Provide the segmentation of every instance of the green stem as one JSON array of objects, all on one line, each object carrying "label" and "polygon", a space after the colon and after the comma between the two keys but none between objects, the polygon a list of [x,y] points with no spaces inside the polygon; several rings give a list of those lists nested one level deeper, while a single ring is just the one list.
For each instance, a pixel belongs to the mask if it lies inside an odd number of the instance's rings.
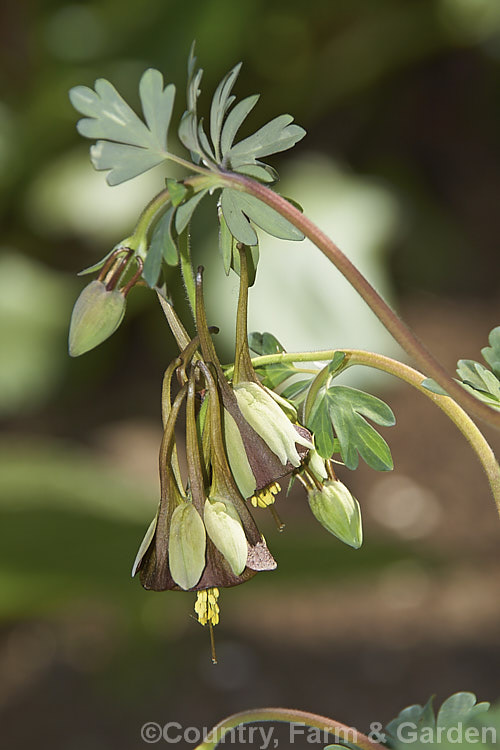
[{"label": "green stem", "polygon": [[170,204],[170,195],[168,189],[164,189],[153,198],[141,212],[133,233],[130,237],[122,243],[136,251],[144,258],[147,251],[147,236],[150,231]]},{"label": "green stem", "polygon": [[[121,243],[134,250],[138,251],[139,255],[144,258],[147,248],[147,237],[170,204],[170,195],[167,187],[156,195],[146,206],[141,213],[138,220],[132,235]],[[197,171],[201,172],[202,176],[193,175],[183,180],[184,185],[192,188],[195,193],[203,189],[212,187],[221,181],[217,175],[200,167]],[[197,169],[195,165],[190,164],[179,157],[173,160],[178,162],[193,169]]]},{"label": "green stem", "polygon": [[[422,393],[444,412],[463,434],[476,454],[487,476],[497,508],[500,515],[500,467],[490,446],[474,422],[455,400],[448,396],[444,396],[433,393],[421,384],[426,379],[422,373],[394,359],[382,355],[360,350],[342,349],[311,352],[291,353],[281,353],[261,356],[251,359],[255,368],[270,364],[282,362],[301,362],[331,360],[336,353],[340,351],[346,355],[341,369],[356,365],[363,365],[386,372],[413,386]],[[229,372],[226,377],[231,377]]]},{"label": "green stem", "polygon": [[192,265],[191,258],[189,232],[189,225],[179,237],[179,252],[182,278],[183,278],[185,288],[193,318],[196,322],[196,286],[194,272]]},{"label": "green stem", "polygon": [[202,175],[213,175],[213,171],[209,169],[196,164],[191,161],[186,160],[174,154],[168,153],[167,159],[179,165],[184,167],[190,171],[194,171]]},{"label": "green stem", "polygon": [[232,715],[215,726],[205,741],[198,746],[195,750],[215,750],[227,732],[243,724],[258,722],[285,722],[315,729],[335,736],[336,740],[364,750],[382,750],[383,746],[351,727],[329,718],[303,711],[275,708],[264,708],[242,712]]},{"label": "green stem", "polygon": [[389,306],[368,281],[332,240],[288,201],[268,188],[252,179],[236,173],[224,173],[223,178],[225,186],[245,192],[257,198],[275,210],[297,228],[316,245],[344,276],[365,301],[395,339],[404,349],[422,368],[428,377],[432,377],[463,407],[480,419],[500,429],[500,412],[494,411],[467,392],[451,378],[445,369],[424,346],[415,335]]}]

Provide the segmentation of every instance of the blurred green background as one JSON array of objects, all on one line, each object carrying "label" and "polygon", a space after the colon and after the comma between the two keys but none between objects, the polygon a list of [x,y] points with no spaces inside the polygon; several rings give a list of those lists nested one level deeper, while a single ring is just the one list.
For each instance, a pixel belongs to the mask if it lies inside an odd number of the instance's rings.
[{"label": "blurred green background", "polygon": [[[371,721],[387,722],[406,704],[463,689],[475,690],[481,699],[497,700],[500,659],[500,529],[484,476],[462,438],[426,400],[383,379],[367,381],[393,406],[399,425],[383,434],[391,441],[396,469],[389,477],[364,468],[342,476],[362,503],[366,542],[358,553],[343,547],[313,522],[300,492],[278,503],[288,529],[279,536],[265,513],[258,518],[280,568],[222,596],[222,619],[217,634],[220,665],[210,666],[207,635],[193,619],[190,595],[146,593],[129,575],[130,565],[157,501],[156,461],[160,437],[159,395],[162,371],[176,350],[159,310],[146,290],[133,290],[125,323],[109,343],[73,362],[66,352],[68,319],[83,281],[75,273],[98,259],[131,230],[136,214],[163,183],[162,168],[115,189],[90,167],[87,143],[77,135],[67,89],[106,76],[133,105],[142,69],[154,65],[177,85],[176,116],[183,112],[186,58],[193,38],[204,73],[202,110],[222,75],[239,60],[245,62],[235,92],[263,94],[248,126],[256,128],[275,115],[290,111],[309,134],[292,152],[275,159],[284,187],[368,274],[451,371],[458,357],[477,358],[491,328],[499,324],[500,136],[500,6],[496,0],[311,0],[307,3],[237,0],[58,2],[23,0],[0,7],[0,202],[2,229],[0,244],[0,731],[6,748],[64,750],[141,749],[140,726],[149,720],[209,726],[228,713],[257,705],[285,705],[320,712],[366,729]],[[391,354],[398,351],[336,273],[309,246],[268,242],[262,246],[262,263],[250,303],[252,328],[273,330],[288,349],[362,345]],[[222,327],[222,354],[230,358],[235,278],[226,279],[219,267],[213,204],[203,208],[193,229],[195,256],[207,264],[209,321]],[[170,290],[182,310],[184,294],[172,272]],[[498,451],[499,436],[487,433]]]}]

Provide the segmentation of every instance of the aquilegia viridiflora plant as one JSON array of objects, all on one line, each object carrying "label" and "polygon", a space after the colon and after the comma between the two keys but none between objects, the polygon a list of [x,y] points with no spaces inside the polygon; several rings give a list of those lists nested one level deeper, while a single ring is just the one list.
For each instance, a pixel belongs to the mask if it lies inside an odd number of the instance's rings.
[{"label": "aquilegia viridiflora plant", "polygon": [[[361,507],[335,472],[338,463],[355,470],[360,457],[375,470],[392,470],[390,447],[371,424],[394,425],[394,414],[386,404],[370,394],[334,382],[338,374],[356,363],[389,372],[423,392],[456,423],[480,458],[500,509],[500,471],[492,451],[464,409],[500,427],[500,328],[494,329],[483,355],[490,368],[468,360],[459,362],[459,381],[451,379],[339,249],[303,215],[299,207],[273,190],[279,175],[263,159],[294,146],[306,133],[289,115],[278,116],[239,142],[238,130],[259,99],[254,95],[237,102],[232,92],[240,67],[233,68],[220,83],[211,102],[208,135],[196,112],[201,76],[192,50],[188,65],[187,108],[178,126],[179,139],[190,154],[186,159],[169,151],[168,134],[176,89],[156,70],[148,69],[139,81],[143,120],[128,106],[110,82],[100,78],[93,89],[79,85],[69,92],[73,105],[84,117],[77,124],[80,134],[96,141],[89,150],[94,168],[107,171],[108,184],[117,185],[165,162],[183,166],[187,174],[181,181],[166,177],[166,187],[144,208],[131,235],[120,241],[108,255],[86,272],[97,272],[97,278],[84,288],[73,309],[69,340],[70,354],[77,357],[101,343],[115,331],[124,316],[127,296],[136,283],[145,284],[156,294],[179,348],[179,355],[166,369],[162,392],[163,438],[160,449],[160,502],[132,567],[146,589],[196,591],[195,609],[201,624],[212,628],[219,620],[218,589],[243,583],[261,571],[273,570],[277,565],[254,520],[252,510],[269,507],[281,526],[273,504],[286,476],[303,484],[312,513],[329,532],[356,549],[362,544]],[[379,354],[350,349],[288,353],[271,333],[247,333],[247,290],[254,284],[258,259],[258,229],[280,238],[299,241],[308,236],[360,293],[394,337],[421,366],[423,373]],[[200,201],[215,199],[219,231],[219,248],[226,274],[233,270],[241,279],[235,323],[235,363],[223,367],[218,358],[204,302],[202,268],[192,268],[189,237],[190,222]],[[191,339],[171,302],[162,278],[165,265],[179,267],[195,323],[196,335]],[[186,425],[187,478],[180,472],[174,429],[183,411]],[[173,378],[181,387],[172,394]],[[216,251],[207,262],[219,262]]]}]

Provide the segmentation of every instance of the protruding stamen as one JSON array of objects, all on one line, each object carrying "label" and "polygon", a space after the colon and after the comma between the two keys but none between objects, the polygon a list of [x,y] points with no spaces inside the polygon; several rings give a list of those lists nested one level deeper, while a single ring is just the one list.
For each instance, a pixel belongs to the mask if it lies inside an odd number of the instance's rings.
[{"label": "protruding stamen", "polygon": [[219,596],[219,592],[218,588],[213,587],[198,592],[194,609],[198,617],[200,624],[204,626],[208,623],[211,627],[217,625],[219,621],[219,606],[217,602]]},{"label": "protruding stamen", "polygon": [[251,504],[255,507],[265,508],[271,506],[275,501],[275,497],[281,490],[281,486],[276,482],[272,483],[274,484],[269,485],[254,495],[250,500]]},{"label": "protruding stamen", "polygon": [[214,665],[218,663],[217,660],[215,644],[215,640],[213,626],[211,622],[209,624],[210,639],[211,645],[211,654],[212,662]]},{"label": "protruding stamen", "polygon": [[269,508],[277,527],[279,532],[282,532],[285,528],[285,524],[280,517],[275,508],[274,505],[270,505]]}]

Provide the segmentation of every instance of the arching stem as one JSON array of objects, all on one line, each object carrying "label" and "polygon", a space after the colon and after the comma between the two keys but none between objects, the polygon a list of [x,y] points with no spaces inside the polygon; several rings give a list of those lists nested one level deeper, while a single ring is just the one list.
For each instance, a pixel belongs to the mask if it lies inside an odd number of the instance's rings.
[{"label": "arching stem", "polygon": [[425,372],[426,376],[434,379],[460,404],[468,411],[484,421],[500,429],[500,412],[495,411],[476,399],[451,378],[445,369],[424,346],[415,335],[383,299],[368,281],[333,241],[286,199],[254,180],[236,173],[225,173],[223,177],[226,186],[252,195],[275,210],[308,237],[338,269],[365,301],[394,338]]},{"label": "arching stem", "polygon": [[329,718],[303,711],[275,708],[263,708],[234,714],[216,725],[209,734],[206,740],[199,745],[195,750],[214,750],[230,730],[242,725],[257,722],[285,722],[315,729],[333,735],[337,742],[362,750],[382,750],[383,746],[351,727]]},{"label": "arching stem", "polygon": [[426,379],[423,374],[407,365],[386,356],[361,350],[344,349],[299,353],[281,353],[261,356],[251,359],[255,368],[280,362],[299,362],[331,360],[338,351],[345,353],[345,359],[342,365],[342,370],[355,365],[362,365],[383,371],[396,377],[414,387],[427,397],[446,414],[462,433],[476,454],[487,476],[497,508],[500,515],[500,467],[490,446],[474,422],[455,400],[448,396],[439,395],[430,391],[421,384]]}]

